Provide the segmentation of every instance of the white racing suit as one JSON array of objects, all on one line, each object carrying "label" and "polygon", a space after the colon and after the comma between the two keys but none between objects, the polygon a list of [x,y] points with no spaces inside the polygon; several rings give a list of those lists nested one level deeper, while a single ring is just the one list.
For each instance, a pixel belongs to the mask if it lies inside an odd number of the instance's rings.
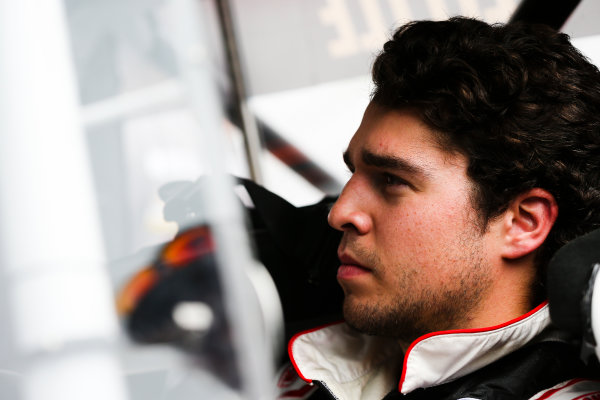
[{"label": "white racing suit", "polygon": [[395,340],[359,334],[343,322],[329,325],[297,334],[289,342],[289,356],[294,370],[284,370],[278,383],[281,399],[338,399],[343,400],[408,399],[449,399],[478,400],[488,399],[585,400],[600,399],[600,373],[598,368],[584,365],[580,360],[577,347],[572,346],[550,327],[548,307],[545,303],[530,312],[514,320],[491,328],[437,332],[425,335],[415,341],[404,355]]}]

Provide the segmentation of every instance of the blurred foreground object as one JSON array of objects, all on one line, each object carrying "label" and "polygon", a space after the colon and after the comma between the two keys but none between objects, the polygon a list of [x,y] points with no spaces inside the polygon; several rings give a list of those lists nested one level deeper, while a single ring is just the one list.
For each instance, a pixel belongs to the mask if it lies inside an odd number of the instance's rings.
[{"label": "blurred foreground object", "polygon": [[235,354],[230,333],[230,326],[227,321],[218,274],[214,243],[209,227],[200,226],[178,234],[171,242],[165,245],[155,263],[139,272],[131,279],[120,293],[117,303],[119,313],[127,317],[126,323],[129,333],[134,340],[141,343],[170,343],[193,355],[198,365],[212,372],[231,387],[238,389],[240,385],[240,378],[237,370]]},{"label": "blurred foreground object", "polygon": [[[341,319],[341,305],[343,294],[336,280],[338,263],[337,250],[341,234],[327,224],[327,215],[335,197],[325,197],[320,201],[312,205],[297,207],[270,191],[248,179],[238,178],[233,190],[245,212],[249,234],[255,251],[255,255],[266,268],[274,282],[283,307],[285,327],[285,338],[288,339],[299,330],[307,329],[315,324]],[[165,204],[163,212],[165,220],[177,223],[180,231],[185,231],[201,220],[206,218],[201,193],[208,183],[205,176],[193,182],[189,181],[171,182],[161,187],[159,193]]]},{"label": "blurred foreground object", "polygon": [[[223,283],[220,279],[219,264],[215,255],[218,250],[211,229],[206,225],[193,226],[194,221],[206,219],[201,195],[208,182],[202,178],[194,182],[184,181],[167,183],[158,193],[165,202],[164,212],[166,220],[177,222],[180,230],[176,237],[162,248],[155,262],[140,271],[125,285],[118,298],[118,308],[126,323],[129,334],[138,343],[167,343],[178,347],[192,358],[197,366],[209,371],[233,388],[240,383],[235,371],[236,347],[232,345],[232,327],[224,305],[227,299],[221,290]],[[340,234],[328,226],[326,218],[332,198],[327,198],[311,206],[297,207],[249,180],[239,179],[234,191],[244,206],[250,235],[257,257],[265,266],[271,276],[252,280],[258,295],[263,297],[262,314],[253,316],[269,325],[269,318],[277,296],[271,296],[266,281],[274,281],[282,305],[285,324],[285,339],[289,339],[296,332],[321,322],[329,322],[341,319],[342,292],[335,279],[337,264],[336,249]],[[273,340],[279,347],[273,352],[283,361],[286,340],[280,337]]]},{"label": "blurred foreground object", "polygon": [[45,400],[124,400],[128,398],[117,355],[118,324],[111,305],[111,291],[104,265],[103,243],[84,139],[79,118],[79,105],[62,0],[41,1],[0,1],[0,133],[0,271],[1,365],[4,377],[19,376],[19,395],[0,389],[2,399]]}]

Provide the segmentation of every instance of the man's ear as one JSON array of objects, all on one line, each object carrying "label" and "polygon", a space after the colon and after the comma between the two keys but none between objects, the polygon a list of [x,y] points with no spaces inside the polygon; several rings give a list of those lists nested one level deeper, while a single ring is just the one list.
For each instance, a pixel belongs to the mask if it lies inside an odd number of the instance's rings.
[{"label": "man's ear", "polygon": [[545,190],[540,188],[534,188],[520,195],[512,202],[507,210],[503,215],[503,231],[504,239],[502,257],[509,259],[516,259],[527,255],[533,252],[540,247],[545,240],[556,220],[558,213],[558,206],[553,196]]}]

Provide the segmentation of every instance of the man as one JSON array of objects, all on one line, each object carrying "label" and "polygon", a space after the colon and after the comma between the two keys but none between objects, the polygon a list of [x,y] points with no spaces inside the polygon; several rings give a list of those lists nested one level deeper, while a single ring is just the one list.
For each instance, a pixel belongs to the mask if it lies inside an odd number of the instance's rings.
[{"label": "man", "polygon": [[571,239],[600,226],[600,96],[600,72],[569,44],[568,37],[544,27],[513,24],[491,26],[473,19],[455,18],[440,22],[420,21],[398,28],[373,65],[374,92],[361,124],[343,156],[352,175],[329,214],[328,223],[343,234],[338,250],[340,265],[336,277],[344,292],[343,313],[345,322],[332,324],[296,335],[289,343],[290,358],[299,377],[313,385],[304,387],[290,377],[279,382],[285,398],[390,399],[504,399],[589,398],[600,395],[600,384],[584,379],[594,372],[579,360],[578,350],[550,326],[543,284],[546,264],[556,249]]}]

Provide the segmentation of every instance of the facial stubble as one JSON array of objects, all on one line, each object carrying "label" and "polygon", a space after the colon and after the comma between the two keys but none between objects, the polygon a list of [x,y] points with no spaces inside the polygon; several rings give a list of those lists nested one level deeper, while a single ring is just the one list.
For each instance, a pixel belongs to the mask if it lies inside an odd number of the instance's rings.
[{"label": "facial stubble", "polygon": [[[420,336],[431,332],[462,328],[468,323],[474,310],[478,306],[491,283],[489,269],[482,260],[481,231],[467,230],[457,240],[452,249],[446,249],[447,254],[455,254],[454,258],[448,258],[448,264],[465,266],[453,271],[443,286],[431,288],[422,280],[427,271],[418,270],[411,266],[394,265],[395,277],[395,291],[385,304],[362,301],[357,295],[355,299],[352,293],[346,293],[343,311],[346,322],[355,329],[367,334],[395,338],[404,343],[410,343]],[[374,267],[372,271],[374,279],[383,279],[381,272],[384,268],[376,254],[371,253],[359,248],[354,248],[355,253]]]}]

